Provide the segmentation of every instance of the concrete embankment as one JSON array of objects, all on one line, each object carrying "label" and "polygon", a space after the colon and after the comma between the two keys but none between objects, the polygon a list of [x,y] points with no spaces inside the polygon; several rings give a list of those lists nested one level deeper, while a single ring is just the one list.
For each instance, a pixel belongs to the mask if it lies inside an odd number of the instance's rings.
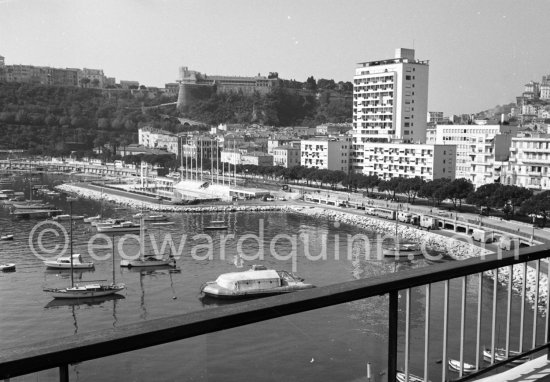
[{"label": "concrete embankment", "polygon": [[[212,205],[208,206],[202,205],[188,206],[159,204],[137,200],[130,194],[126,196],[114,195],[69,184],[64,184],[56,187],[58,190],[79,195],[80,197],[98,200],[102,199],[108,201],[138,209],[143,208],[153,211],[197,213],[228,212],[259,212],[276,211],[291,212],[321,218],[326,218],[352,225],[389,237],[395,235],[396,224],[392,221],[388,221],[364,215],[360,215],[318,207],[307,208],[302,206],[289,204],[285,205]],[[451,238],[432,232],[421,230],[401,224],[397,225],[399,240],[419,243],[438,252],[442,252],[457,260],[491,254],[490,250],[482,248],[456,238]],[[536,292],[536,271],[530,266],[527,272],[526,296],[530,302],[534,303]],[[544,309],[547,296],[547,275],[541,273],[539,279],[539,309]],[[523,276],[523,265],[514,266],[513,279],[513,289],[521,292]],[[505,285],[508,281],[508,268],[500,268],[498,275],[499,282]],[[487,275],[493,278],[493,272],[489,271]]]}]

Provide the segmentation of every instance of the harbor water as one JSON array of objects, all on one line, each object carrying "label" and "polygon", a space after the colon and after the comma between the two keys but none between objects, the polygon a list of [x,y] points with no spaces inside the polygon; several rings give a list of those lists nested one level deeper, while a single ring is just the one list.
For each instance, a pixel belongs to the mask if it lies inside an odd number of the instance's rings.
[{"label": "harbor water", "polygon": [[[115,250],[115,278],[128,287],[120,296],[79,302],[55,300],[41,290],[45,287],[70,285],[70,271],[47,269],[31,249],[37,239],[32,230],[45,219],[14,219],[7,208],[0,210],[1,234],[14,234],[16,240],[0,242],[0,263],[17,263],[17,272],[0,274],[0,342],[3,349],[98,330],[215,307],[222,302],[200,298],[200,286],[223,273],[244,270],[254,264],[294,271],[309,283],[322,286],[419,267],[428,267],[434,264],[424,259],[397,263],[378,259],[358,244],[348,248],[347,236],[363,234],[375,243],[377,234],[331,220],[281,212],[196,214],[166,213],[173,225],[147,225],[146,246],[151,251],[153,241],[160,243],[169,235],[179,245],[185,234],[186,243],[177,257],[178,272],[165,268],[143,270],[119,268],[119,250]],[[382,296],[317,310],[70,366],[70,379],[78,381],[117,380],[134,381],[207,381],[230,380],[346,381],[366,380],[367,363],[371,363],[376,381],[384,379],[387,343],[388,297]],[[81,220],[73,224],[73,251],[94,262],[94,270],[74,271],[75,282],[90,280],[112,280],[113,269],[110,246],[105,245],[93,253],[104,260],[92,259],[87,247],[96,230]],[[440,380],[443,328],[443,285],[435,283],[432,287],[429,366],[432,380]],[[414,288],[411,295],[411,371],[420,376],[423,372],[425,288]],[[474,364],[478,277],[470,277],[467,286],[465,361]],[[78,215],[131,218],[138,210],[81,198],[73,203],[73,214]],[[450,287],[449,357],[458,359],[461,280],[451,280]],[[492,279],[486,278],[483,285],[482,344],[490,345]],[[504,346],[506,321],[506,289],[501,285],[498,292],[499,306],[497,313],[497,345]],[[520,298],[513,295],[512,350],[518,347]],[[11,380],[47,381],[57,380],[57,369]],[[63,243],[62,237],[50,232],[40,238],[49,249]],[[68,213],[69,207],[65,195],[42,198]],[[530,344],[533,312],[529,306],[526,310],[525,345]],[[204,231],[211,220],[224,220],[228,226],[227,231]],[[400,294],[400,351],[404,343],[404,295]],[[59,176],[41,175],[39,183],[53,186],[67,180]],[[138,253],[140,244],[135,240],[126,240],[121,247],[124,253]],[[19,177],[11,187],[29,194],[30,184],[26,177]],[[291,257],[292,243],[281,234],[296,235],[296,255]],[[200,246],[206,241],[202,235],[211,237],[212,253]],[[544,317],[538,320],[540,340],[544,334]],[[263,258],[252,259],[260,248],[264,248]],[[236,257],[241,247],[245,259]],[[65,229],[69,232],[69,222],[61,222]],[[403,367],[403,354],[400,352],[399,366]],[[241,240],[246,235],[260,238]]]}]

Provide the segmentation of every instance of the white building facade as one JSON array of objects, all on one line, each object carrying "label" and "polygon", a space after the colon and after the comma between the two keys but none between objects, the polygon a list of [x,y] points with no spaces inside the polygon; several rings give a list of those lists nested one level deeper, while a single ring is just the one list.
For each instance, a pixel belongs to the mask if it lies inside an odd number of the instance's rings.
[{"label": "white building facade", "polygon": [[354,143],[359,148],[365,142],[389,142],[394,139],[402,139],[405,143],[416,142],[424,143],[426,138],[428,86],[429,66],[427,61],[416,60],[414,49],[396,49],[395,59],[359,63],[354,78],[353,123],[354,135],[356,139]]},{"label": "white building facade", "polygon": [[512,138],[511,143],[509,164],[505,179],[505,184],[520,186],[541,191],[550,190],[550,134],[531,134],[531,136],[524,135]]},{"label": "white building facade", "polygon": [[146,127],[138,129],[138,140],[139,144],[145,147],[155,149],[163,149],[169,152],[173,153],[177,155],[179,152],[179,138],[174,134],[170,132],[163,130],[157,129],[150,127]]},{"label": "white building facade", "polygon": [[314,138],[301,141],[301,146],[300,150],[301,159],[300,164],[305,167],[331,170],[349,172],[349,167],[351,140],[349,137],[343,137],[341,138]]},{"label": "white building facade", "polygon": [[436,125],[435,144],[456,145],[456,178],[464,178],[470,180],[476,188],[484,184],[501,181],[502,162],[507,161],[509,156],[512,137],[516,135],[517,131],[517,126],[501,125],[474,124],[472,125]]},{"label": "white building facade", "polygon": [[291,168],[300,165],[301,159],[301,148],[297,147],[285,146],[281,146],[273,149],[274,163],[275,166],[280,166],[286,168]]},{"label": "white building facade", "polygon": [[377,176],[383,180],[388,180],[394,177],[412,178],[419,177],[426,181],[441,178],[455,179],[455,168],[456,146],[451,145],[427,144],[365,143],[365,165],[363,174]]}]

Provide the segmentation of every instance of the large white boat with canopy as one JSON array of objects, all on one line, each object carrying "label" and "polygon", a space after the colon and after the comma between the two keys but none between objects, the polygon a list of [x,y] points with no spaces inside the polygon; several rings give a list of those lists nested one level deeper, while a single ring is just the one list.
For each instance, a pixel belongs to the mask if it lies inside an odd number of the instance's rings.
[{"label": "large white boat with canopy", "polygon": [[271,295],[287,293],[311,288],[315,285],[304,283],[303,279],[296,276],[289,272],[273,270],[260,265],[254,265],[250,270],[239,272],[226,273],[221,275],[214,281],[208,282],[201,287],[201,292],[205,295],[210,297],[232,299],[260,297]]}]

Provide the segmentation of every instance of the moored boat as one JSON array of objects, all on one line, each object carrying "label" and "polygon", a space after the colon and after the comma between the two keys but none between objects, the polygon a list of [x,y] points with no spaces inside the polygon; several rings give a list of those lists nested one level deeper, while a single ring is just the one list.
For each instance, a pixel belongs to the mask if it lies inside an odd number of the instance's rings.
[{"label": "moored boat", "polygon": [[204,230],[225,230],[229,228],[228,225],[225,224],[225,221],[221,220],[212,220],[208,226],[204,227]]},{"label": "moored boat", "polygon": [[52,218],[53,220],[58,221],[67,221],[72,219],[73,220],[83,220],[84,218],[85,217],[80,215],[76,215],[60,214],[62,215],[57,215]]},{"label": "moored boat", "polygon": [[130,221],[121,221],[123,222],[112,224],[97,224],[96,227],[98,232],[103,233],[117,233],[121,232],[124,233],[131,232],[135,232],[140,230],[140,225],[134,223]]},{"label": "moored boat", "polygon": [[0,241],[9,241],[14,239],[14,235],[10,234],[6,234],[8,235],[0,235]]},{"label": "moored boat", "polygon": [[[501,348],[495,348],[494,357],[494,361],[497,362],[503,361],[507,359],[505,349]],[[483,359],[487,362],[491,362],[492,356],[492,352],[490,348],[483,348]],[[522,357],[514,361],[509,363],[515,365],[521,364],[525,362],[530,358],[527,357]],[[509,351],[509,357],[514,357],[520,354],[518,351]]]},{"label": "moored boat", "polygon": [[71,265],[71,255],[62,256],[54,260],[49,260],[43,262],[48,268],[65,269],[89,269],[94,268],[94,262],[84,262],[80,254],[73,254],[72,256],[73,260]]},{"label": "moored boat", "polygon": [[[424,379],[418,376],[411,373],[408,373],[408,381],[411,382],[424,382]],[[401,371],[397,371],[396,376],[397,381],[401,382],[405,382],[407,381],[407,377],[405,373]]]},{"label": "moored boat", "polygon": [[97,216],[87,217],[86,217],[83,219],[84,223],[90,223],[98,221],[101,219],[101,215],[95,215]]},{"label": "moored boat", "polygon": [[398,259],[412,260],[413,259],[419,257],[423,255],[420,245],[413,243],[401,243],[394,246],[384,248],[383,253],[384,257],[392,257]]},{"label": "moored boat", "polygon": [[82,284],[77,283],[70,287],[64,288],[44,288],[43,291],[49,293],[53,298],[62,299],[73,299],[90,298],[106,296],[114,294],[125,289],[124,284],[102,284],[98,283]]},{"label": "moored boat", "polygon": [[313,288],[315,285],[304,283],[302,279],[286,271],[279,271],[268,269],[264,266],[255,265],[249,270],[241,272],[233,272],[220,275],[215,281],[208,282],[201,287],[201,292],[205,295],[211,297],[233,299],[258,297],[293,292],[301,290]]},{"label": "moored boat", "polygon": [[462,363],[462,368],[459,360],[451,359],[449,359],[448,362],[449,369],[458,372],[462,369],[462,373],[465,374],[469,374],[475,371],[476,371],[476,366],[465,362]]},{"label": "moored boat", "polygon": [[13,263],[8,263],[4,264],[0,264],[0,271],[3,272],[12,272],[16,270],[16,265]]}]

